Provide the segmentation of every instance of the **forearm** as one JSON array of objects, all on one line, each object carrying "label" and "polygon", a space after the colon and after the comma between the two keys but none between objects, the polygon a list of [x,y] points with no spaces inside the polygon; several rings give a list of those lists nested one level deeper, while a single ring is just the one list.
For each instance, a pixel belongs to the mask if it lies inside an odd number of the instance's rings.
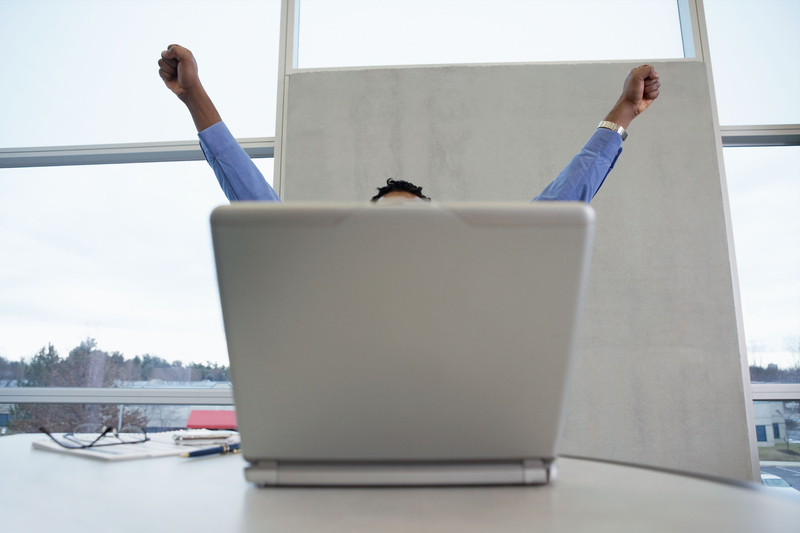
[{"label": "forearm", "polygon": [[191,90],[187,90],[180,98],[188,108],[198,132],[200,132],[217,123],[221,122],[221,118],[213,103],[208,95],[202,85],[198,82]]},{"label": "forearm", "polygon": [[615,123],[616,124],[627,130],[631,122],[638,114],[635,108],[621,98],[615,105],[605,118],[604,120]]},{"label": "forearm", "polygon": [[606,177],[614,165],[622,150],[620,136],[615,131],[599,128],[581,150],[562,171],[555,180],[548,185],[533,201],[582,201],[589,203],[602,185]]}]

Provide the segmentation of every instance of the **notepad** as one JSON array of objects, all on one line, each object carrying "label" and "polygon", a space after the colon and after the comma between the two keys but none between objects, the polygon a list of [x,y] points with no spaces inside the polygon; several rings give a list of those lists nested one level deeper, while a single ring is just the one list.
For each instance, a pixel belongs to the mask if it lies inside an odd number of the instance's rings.
[{"label": "notepad", "polygon": [[175,456],[179,456],[187,451],[186,447],[176,443],[173,438],[174,432],[148,434],[149,441],[140,443],[86,448],[69,449],[61,446],[48,438],[35,441],[31,444],[34,449],[59,453],[109,462]]}]

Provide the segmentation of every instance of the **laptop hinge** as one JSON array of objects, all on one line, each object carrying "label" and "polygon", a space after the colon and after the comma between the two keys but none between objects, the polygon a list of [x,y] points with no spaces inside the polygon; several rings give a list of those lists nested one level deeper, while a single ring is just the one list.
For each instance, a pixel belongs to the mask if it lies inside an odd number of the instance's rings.
[{"label": "laptop hinge", "polygon": [[417,462],[311,462],[258,461],[245,468],[245,479],[261,486],[427,486],[488,485],[511,485],[544,484],[555,478],[556,470],[554,461],[532,460],[519,460],[515,461],[425,463]]}]

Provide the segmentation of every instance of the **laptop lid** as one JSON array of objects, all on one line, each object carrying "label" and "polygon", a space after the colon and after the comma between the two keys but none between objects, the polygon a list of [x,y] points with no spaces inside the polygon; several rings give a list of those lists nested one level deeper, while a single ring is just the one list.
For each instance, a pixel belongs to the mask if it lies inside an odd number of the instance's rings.
[{"label": "laptop lid", "polygon": [[580,203],[433,203],[376,204],[364,203],[241,203],[214,209],[211,220],[216,263],[243,452],[247,461],[487,461],[556,457],[571,359],[588,271],[594,216],[592,208]]}]

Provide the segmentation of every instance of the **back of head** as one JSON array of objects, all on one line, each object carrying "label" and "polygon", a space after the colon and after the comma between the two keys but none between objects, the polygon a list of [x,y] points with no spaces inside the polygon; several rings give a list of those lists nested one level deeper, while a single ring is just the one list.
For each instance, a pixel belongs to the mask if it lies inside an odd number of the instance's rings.
[{"label": "back of head", "polygon": [[381,198],[386,195],[393,192],[406,192],[425,200],[430,200],[430,198],[422,194],[422,187],[414,185],[413,183],[401,180],[395,180],[391,179],[387,179],[387,185],[383,187],[378,187],[378,193],[371,200],[372,202],[376,202]]}]

